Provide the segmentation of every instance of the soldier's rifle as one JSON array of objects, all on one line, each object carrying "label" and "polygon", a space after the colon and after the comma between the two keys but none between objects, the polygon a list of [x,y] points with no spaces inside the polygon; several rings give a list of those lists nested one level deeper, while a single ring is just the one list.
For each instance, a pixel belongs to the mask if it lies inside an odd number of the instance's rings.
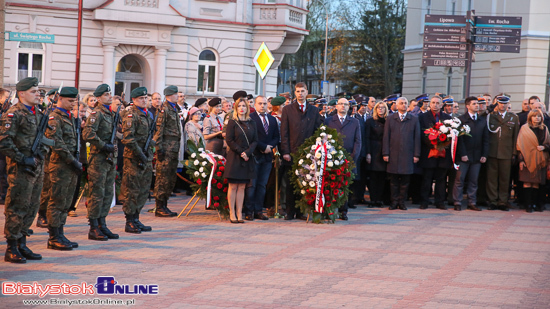
[{"label": "soldier's rifle", "polygon": [[[45,132],[47,128],[52,128],[48,125],[49,115],[51,112],[53,104],[50,104],[44,112],[42,118],[38,124],[37,133],[35,139],[31,148],[31,156],[37,159],[42,160],[44,159],[43,154],[42,156],[41,149],[42,145],[46,145],[51,147],[55,145],[54,140],[49,139],[45,137]],[[35,169],[27,166],[24,169],[24,171],[32,175],[33,177],[36,176]]]},{"label": "soldier's rifle", "polygon": [[[150,146],[151,142],[151,141],[156,130],[156,123],[160,112],[157,112],[155,116],[154,117],[153,123],[150,129],[149,128],[149,133],[145,144],[142,150],[145,155],[148,156],[148,150]],[[143,162],[139,162],[138,165],[141,169],[145,169],[146,166],[145,165]],[[149,117],[149,115],[146,116]]]},{"label": "soldier's rifle", "polygon": [[[119,120],[120,122],[120,111],[122,104],[122,102],[118,107],[114,118],[113,125],[113,130],[110,139],[110,144],[114,146],[117,131]],[[114,161],[113,156],[114,158],[114,153],[109,153],[109,154],[106,160],[111,164],[114,164]]]},{"label": "soldier's rifle", "polygon": [[0,108],[0,116],[2,116],[11,106],[13,101],[15,97],[16,92],[14,92],[10,91],[10,93],[5,100]]},{"label": "soldier's rifle", "polygon": [[77,102],[77,106],[76,125],[75,123],[76,131],[76,140],[77,146],[75,154],[75,158],[76,160],[80,160],[81,136],[81,124],[82,120],[81,120],[79,112],[80,110],[80,95],[78,95]]}]

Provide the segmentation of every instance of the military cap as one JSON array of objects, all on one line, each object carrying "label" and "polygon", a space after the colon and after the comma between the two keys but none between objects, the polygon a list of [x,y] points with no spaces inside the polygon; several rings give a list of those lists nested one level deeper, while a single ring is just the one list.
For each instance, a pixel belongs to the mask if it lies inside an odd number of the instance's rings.
[{"label": "military cap", "polygon": [[147,88],[145,87],[137,87],[131,91],[131,98],[135,98],[147,95]]},{"label": "military cap", "polygon": [[477,98],[478,104],[486,104],[487,102],[485,98],[486,97],[481,96]]},{"label": "military cap", "polygon": [[336,105],[338,100],[336,99],[332,99],[334,100],[330,100],[327,105],[330,106],[334,106]]},{"label": "military cap", "polygon": [[253,95],[252,94],[248,94],[247,96],[247,100],[249,100],[253,99]]},{"label": "military cap", "polygon": [[46,96],[48,96],[53,95],[57,93],[57,89],[51,89],[51,90],[47,92]]},{"label": "military cap", "polygon": [[321,104],[322,105],[327,104],[327,100],[324,98],[320,98],[314,101],[316,102],[313,103],[317,104]]},{"label": "military cap", "polygon": [[383,99],[383,102],[389,103],[390,102],[395,102],[400,96],[400,94],[398,93],[396,94],[394,94],[390,95]]},{"label": "military cap", "polygon": [[212,99],[208,102],[209,107],[210,106],[213,107],[218,105],[221,104],[221,99],[217,97]]},{"label": "military cap", "polygon": [[24,91],[28,90],[33,87],[37,87],[38,85],[38,79],[35,77],[28,77],[19,81],[16,85],[16,91]]},{"label": "military cap", "polygon": [[207,102],[207,99],[205,98],[200,98],[196,100],[194,106],[197,107],[198,107]]},{"label": "military cap", "polygon": [[164,95],[167,96],[173,95],[178,93],[178,87],[173,85],[170,85],[164,89]]},{"label": "military cap", "polygon": [[233,100],[236,101],[240,98],[245,97],[247,97],[247,95],[246,91],[241,90],[236,92],[235,92],[233,96]]},{"label": "military cap", "polygon": [[349,100],[348,101],[351,107],[352,106],[357,106],[357,102],[353,99]]},{"label": "military cap", "polygon": [[74,87],[63,87],[59,93],[59,95],[60,97],[75,98],[78,96],[78,89]]},{"label": "military cap", "polygon": [[286,98],[282,96],[276,96],[278,97],[274,97],[271,101],[271,105],[274,106],[279,106],[285,103],[286,102]]},{"label": "military cap", "polygon": [[107,84],[100,84],[93,93],[94,96],[97,97],[101,96],[102,95],[106,92],[110,92],[111,90],[110,86]]},{"label": "military cap", "polygon": [[425,102],[429,101],[429,99],[430,95],[427,93],[423,94],[422,94],[416,97],[415,100],[418,102]]},{"label": "military cap", "polygon": [[506,104],[509,103],[510,99],[509,97],[505,96],[497,96],[496,99],[498,103]]},{"label": "military cap", "polygon": [[452,97],[447,97],[443,99],[443,103],[447,105],[451,105],[455,102],[454,101]]},{"label": "military cap", "polygon": [[353,99],[359,104],[367,105],[368,102],[366,102],[367,100],[366,101],[366,96],[362,94],[357,94],[353,96]]}]

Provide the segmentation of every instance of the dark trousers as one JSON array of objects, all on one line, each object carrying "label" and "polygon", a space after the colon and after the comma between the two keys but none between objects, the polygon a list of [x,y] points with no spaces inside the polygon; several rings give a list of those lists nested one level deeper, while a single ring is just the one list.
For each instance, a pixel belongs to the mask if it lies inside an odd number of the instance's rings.
[{"label": "dark trousers", "polygon": [[423,179],[421,193],[421,205],[428,205],[430,191],[431,193],[432,182],[435,181],[434,198],[434,203],[436,206],[443,205],[445,198],[446,179],[447,169],[438,167],[436,168],[423,168]]},{"label": "dark trousers", "polygon": [[[416,173],[411,175],[411,182],[409,188],[409,196],[411,197],[413,205],[414,204],[420,204],[421,202],[421,196],[422,184],[423,178],[421,174],[416,174]],[[430,192],[431,194],[431,189]]]},{"label": "dark trousers", "polygon": [[367,165],[365,161],[365,157],[360,157],[356,163],[356,170],[358,174],[354,180],[354,182],[351,186],[352,193],[352,197],[349,202],[352,206],[364,200],[365,188],[368,184],[369,172],[367,168]]},{"label": "dark trousers", "polygon": [[453,191],[454,189],[455,180],[457,175],[457,171],[454,167],[452,168],[447,170],[447,202],[451,205],[453,205],[454,201],[453,197],[454,195]]},{"label": "dark trousers", "polygon": [[394,206],[403,205],[405,200],[410,180],[410,175],[396,174],[390,174],[391,201],[391,205]]},{"label": "dark trousers", "polygon": [[508,201],[509,193],[509,185],[512,159],[498,159],[489,157],[487,161],[487,193],[490,203],[499,206],[507,205]]},{"label": "dark trousers", "polygon": [[477,202],[478,204],[483,203],[481,204],[486,203],[488,202],[487,187],[487,163],[481,165],[478,181]]},{"label": "dark trousers", "polygon": [[251,183],[246,189],[245,193],[246,197],[245,210],[245,214],[250,215],[256,215],[261,214],[263,209],[266,192],[266,187],[270,174],[272,167],[272,161],[267,161],[256,164],[256,178],[252,179]]},{"label": "dark trousers", "polygon": [[370,200],[374,203],[380,203],[384,201],[385,190],[386,184],[386,179],[387,173],[384,171],[370,171],[371,183],[369,187]]},{"label": "dark trousers", "polygon": [[456,177],[453,191],[453,195],[454,203],[461,204],[463,197],[463,193],[464,185],[467,184],[468,205],[476,205],[476,198],[478,189],[478,185],[479,173],[482,165],[479,161],[476,163],[472,163],[460,162]]},{"label": "dark trousers", "polygon": [[[300,209],[296,208],[296,200],[298,200],[302,197],[298,194],[295,194],[294,189],[294,185],[293,187],[291,177],[289,173],[290,172],[285,172],[284,175],[285,180],[287,184],[286,189],[285,187],[286,197],[286,212],[288,217],[292,218],[296,215],[297,217],[302,216],[302,213]],[[288,168],[287,171],[291,170],[291,168]]]}]

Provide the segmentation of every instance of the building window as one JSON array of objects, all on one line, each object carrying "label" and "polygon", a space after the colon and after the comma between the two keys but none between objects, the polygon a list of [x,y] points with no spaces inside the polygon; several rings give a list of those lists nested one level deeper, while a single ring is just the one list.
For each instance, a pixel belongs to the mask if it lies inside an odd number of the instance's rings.
[{"label": "building window", "polygon": [[205,50],[200,53],[198,63],[198,71],[197,92],[210,93],[216,93],[216,74],[218,65],[217,60],[216,54],[211,50]]},{"label": "building window", "polygon": [[448,69],[447,78],[446,93],[447,95],[451,95],[452,85],[452,69],[451,67]]},{"label": "building window", "polygon": [[422,69],[422,80],[421,93],[426,93],[427,75],[427,68],[425,67],[423,68]]},{"label": "building window", "polygon": [[20,42],[18,47],[17,70],[17,75],[16,82],[24,78],[29,77],[37,77],[40,84],[43,82],[44,62],[44,49],[42,43],[30,42]]}]

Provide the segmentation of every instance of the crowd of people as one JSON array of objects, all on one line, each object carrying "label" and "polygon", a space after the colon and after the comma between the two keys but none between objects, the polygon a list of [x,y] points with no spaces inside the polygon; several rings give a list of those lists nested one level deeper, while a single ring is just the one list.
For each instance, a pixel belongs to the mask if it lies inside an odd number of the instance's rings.
[{"label": "crowd of people", "polygon": [[[155,197],[154,214],[158,217],[173,217],[178,214],[168,209],[168,201],[185,171],[184,161],[191,153],[187,141],[226,158],[224,176],[229,185],[227,195],[231,223],[238,224],[253,220],[268,220],[265,209],[273,212],[275,195],[280,195],[284,220],[307,219],[295,203],[301,198],[290,181],[291,167],[300,146],[323,124],[337,131],[355,164],[355,179],[347,203],[339,209],[340,220],[348,220],[348,209],[362,205],[407,210],[405,203],[409,198],[423,210],[432,205],[445,211],[448,205],[461,212],[465,195],[467,210],[480,211],[482,206],[507,211],[511,208],[509,201],[513,191],[519,206],[528,212],[543,211],[548,191],[547,172],[550,147],[548,128],[550,119],[537,96],[522,101],[522,111],[515,115],[510,109],[510,97],[505,94],[469,97],[464,100],[465,109],[462,115],[457,101],[443,94],[421,95],[410,101],[396,93],[381,100],[360,94],[329,101],[309,94],[305,83],[296,83],[293,100],[288,92],[277,97],[253,96],[241,90],[236,92],[230,100],[222,97],[200,98],[190,105],[176,86],[168,86],[160,93],[149,93],[145,86],[132,89],[130,102],[113,95],[109,85],[103,84],[81,98],[75,87],[56,88],[41,97],[37,78],[25,78],[16,85],[16,100],[0,119],[0,183],[5,201],[5,235],[8,243],[4,261],[16,263],[43,259],[26,246],[26,239],[33,233],[31,226],[38,214],[36,226],[49,229],[47,248],[57,250],[72,250],[79,245],[66,237],[63,226],[76,205],[83,186],[81,174],[85,171],[87,216],[89,223],[88,240],[103,241],[120,238],[107,227],[106,218],[114,202],[121,204],[126,218],[125,233],[152,232],[152,227],[141,223],[140,215],[148,198]],[[457,146],[434,152],[434,145],[424,131],[455,117],[470,128],[469,134],[458,137]],[[121,178],[120,193],[116,195],[115,182],[118,174]],[[9,91],[1,88],[2,102],[8,102]],[[191,194],[185,180],[180,186]],[[283,165],[275,170],[279,157]],[[371,201],[365,201],[366,189]]]}]

